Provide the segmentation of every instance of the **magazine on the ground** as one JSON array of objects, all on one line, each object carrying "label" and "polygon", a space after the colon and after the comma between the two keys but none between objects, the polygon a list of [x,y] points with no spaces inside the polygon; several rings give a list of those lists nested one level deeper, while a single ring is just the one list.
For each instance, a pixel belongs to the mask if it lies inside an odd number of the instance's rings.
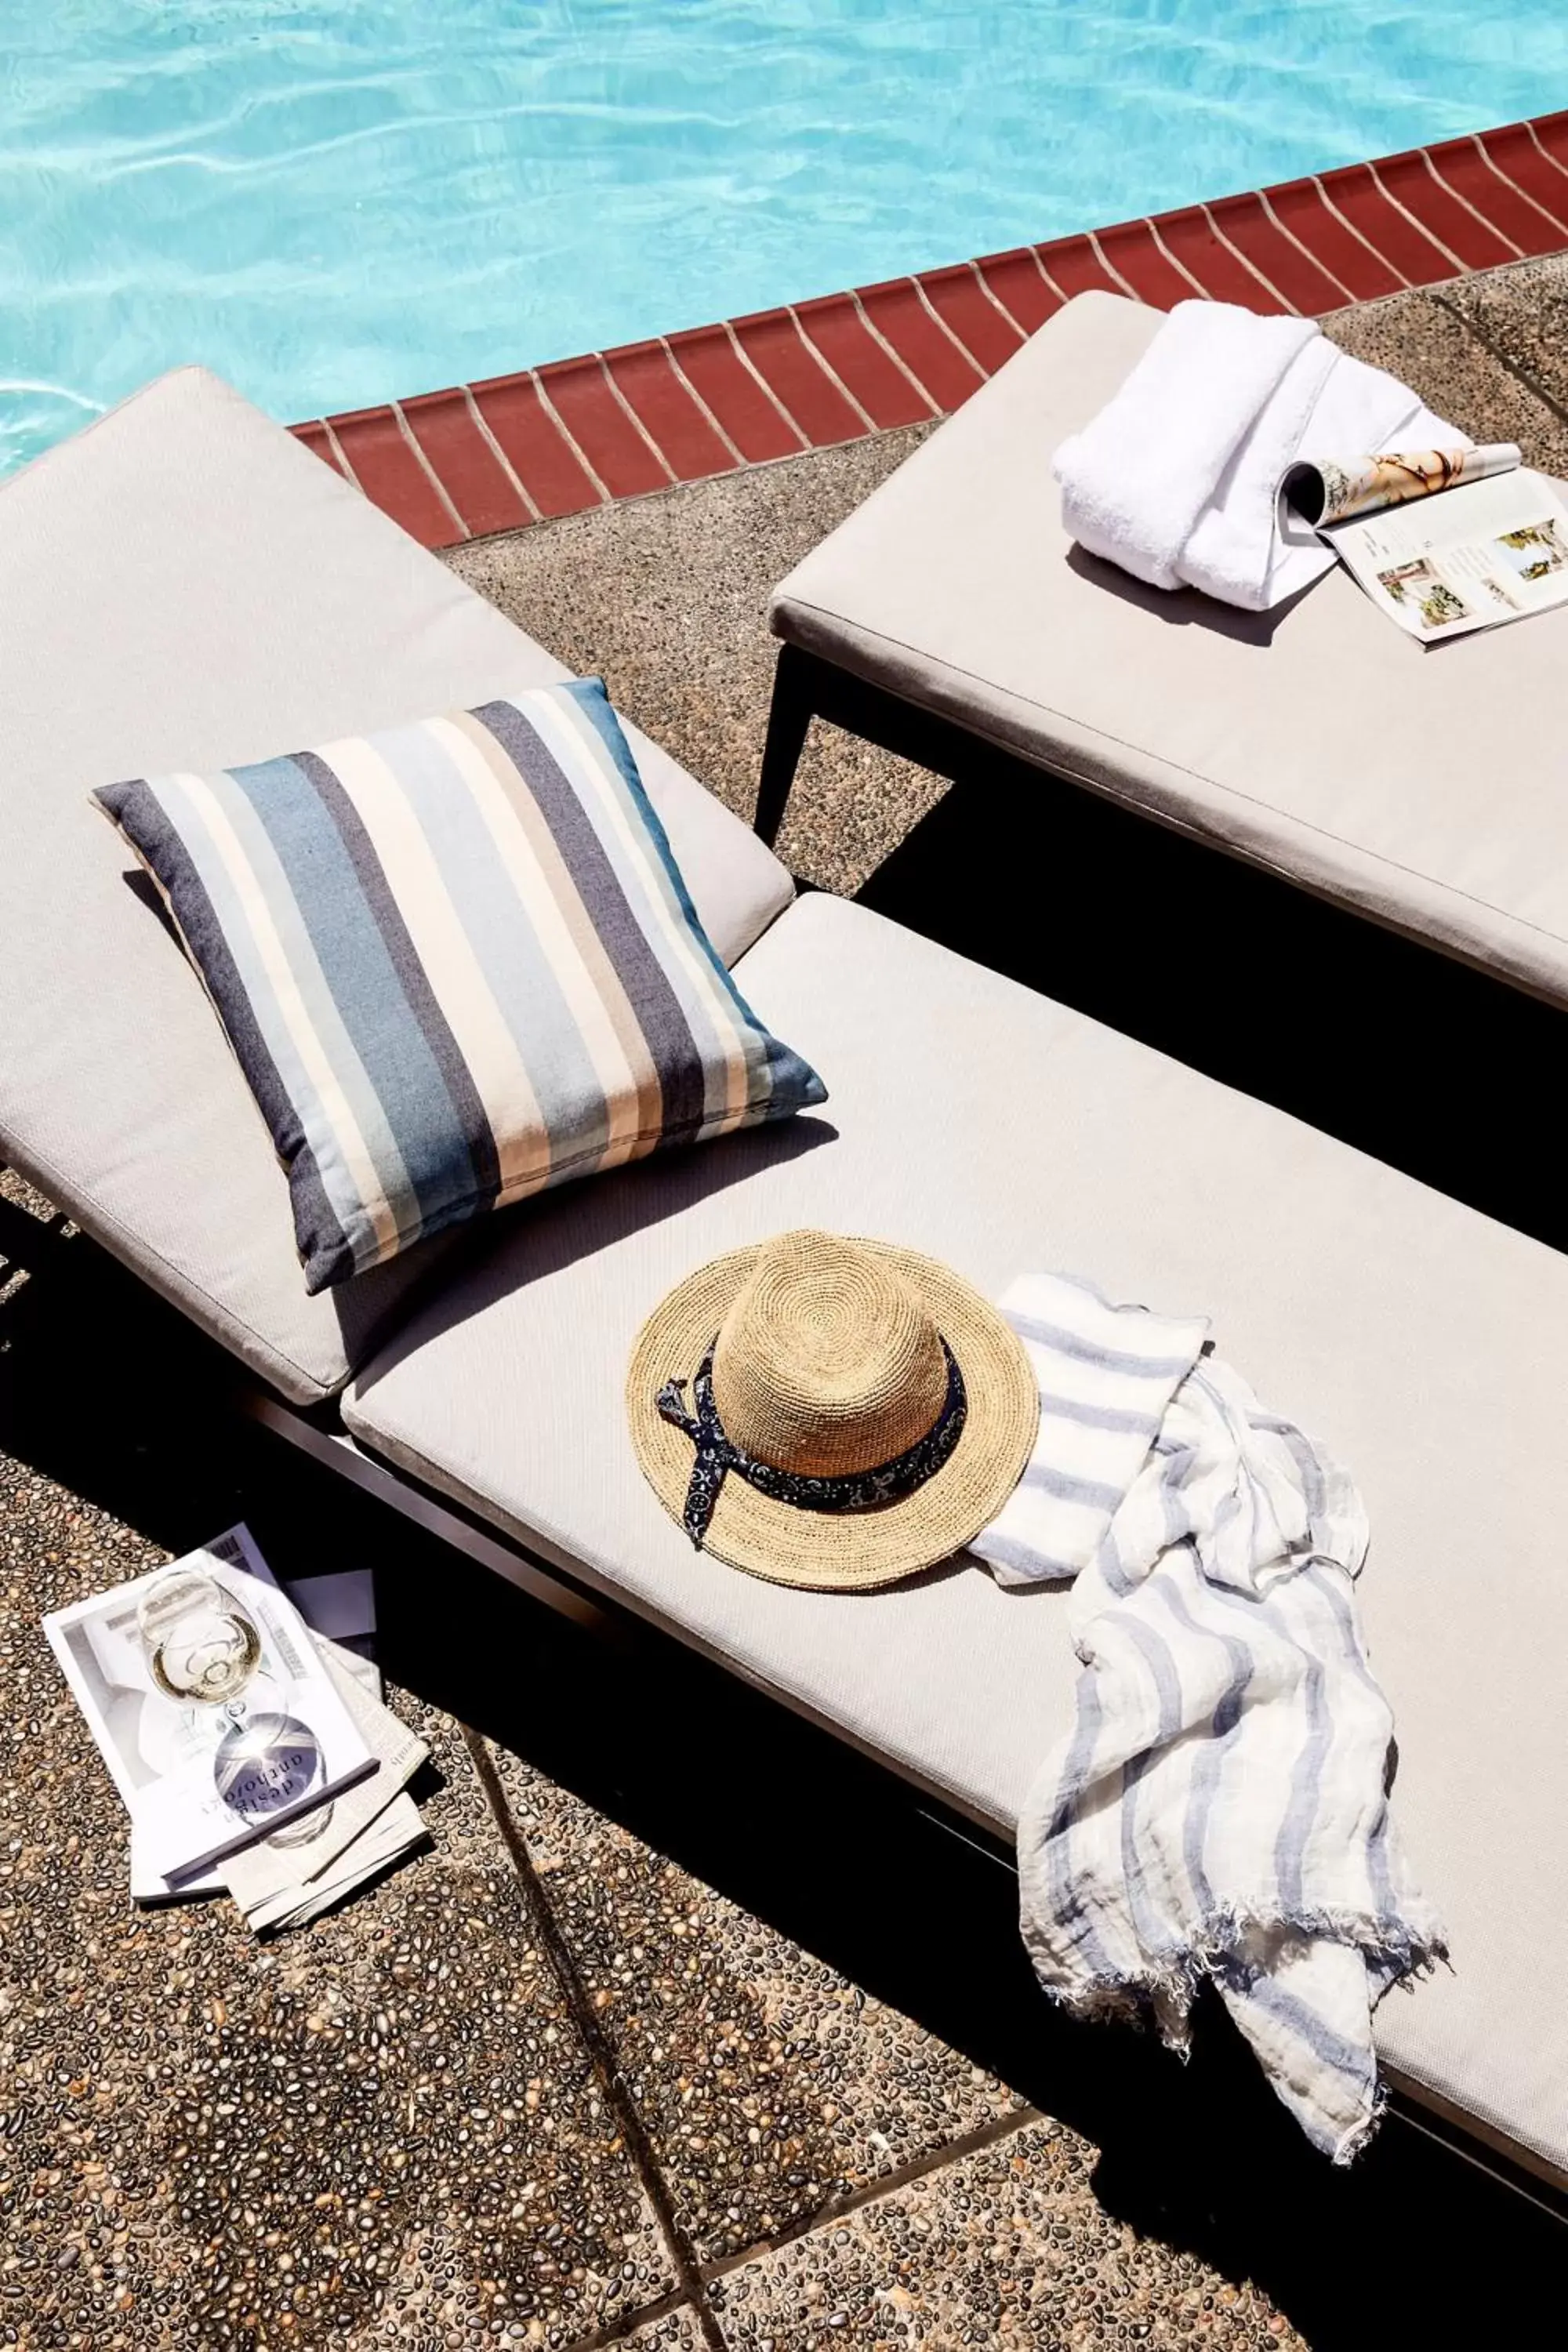
[{"label": "magazine on the ground", "polygon": [[[426,1744],[381,1704],[381,1675],[372,1654],[375,1631],[374,1579],[369,1570],[353,1570],[296,1578],[288,1591],[378,1763],[375,1771],[334,1802],[306,1816],[295,1828],[237,1851],[211,1871],[171,1881],[144,1868],[134,1831],[132,1839],[132,1893],[139,1904],[157,1905],[228,1891],[254,1932],[262,1933],[303,1924],[396,1864],[426,1840],[426,1824],[405,1786],[428,1753]],[[278,1580],[244,1528],[217,1538],[211,1549],[269,1585]]]},{"label": "magazine on the ground", "polygon": [[1373,600],[1410,635],[1427,645],[1508,623],[1568,602],[1568,509],[1553,484],[1521,467],[1321,528],[1321,535]]},{"label": "magazine on the ground", "polygon": [[[317,1650],[331,1669],[339,1668],[375,1702],[382,1697],[382,1678],[374,1656],[375,1617],[373,1574],[365,1570],[328,1572],[294,1579],[286,1594],[313,1636]],[[142,1841],[133,1825],[130,1841],[132,1895],[139,1904],[155,1905],[229,1892],[225,1864],[168,1879],[146,1865]],[[213,1539],[208,1550],[275,1589],[279,1582],[243,1524]],[[341,1692],[343,1675],[335,1675]]]},{"label": "magazine on the ground", "polygon": [[[375,1770],[333,1801],[307,1813],[290,1826],[228,1855],[206,1872],[167,1878],[147,1868],[134,1830],[131,1841],[132,1894],[140,1904],[155,1905],[228,1892],[254,1928],[290,1922],[295,1907],[313,1898],[327,1873],[335,1885],[350,1886],[384,1866],[380,1849],[385,1814],[428,1754],[427,1744],[386,1708],[363,1678],[363,1662],[332,1643],[317,1637],[317,1650],[375,1760]],[[423,1822],[410,1800],[407,1814],[400,1814],[405,1846],[423,1836]]]},{"label": "magazine on the ground", "polygon": [[417,1807],[405,1790],[396,1793],[375,1821],[347,1845],[338,1858],[317,1875],[293,1888],[284,1890],[246,1911],[247,1924],[258,1934],[302,1925],[390,1868],[427,1841],[427,1832]]},{"label": "magazine on the ground", "polygon": [[[358,1842],[379,1822],[428,1753],[426,1743],[353,1679],[329,1643],[321,1643],[321,1655],[355,1724],[377,1761],[375,1771],[326,1806],[310,1813],[293,1826],[230,1855],[220,1866],[224,1882],[253,1927],[280,1924],[310,1902],[322,1875],[341,1864],[351,1885],[381,1863],[367,1861],[374,1847],[358,1851]],[[405,1837],[422,1834],[423,1824],[410,1800],[411,1825],[405,1821]]]},{"label": "magazine on the ground", "polygon": [[254,1622],[261,1643],[261,1660],[244,1695],[243,1738],[215,1739],[216,1710],[179,1703],[157,1688],[137,1624],[137,1605],[151,1577],[136,1580],[44,1618],[45,1630],[132,1820],[140,1874],[167,1881],[194,1876],[237,1849],[275,1833],[374,1772],[376,1763],[296,1610],[272,1581],[254,1572],[259,1555],[243,1527],[182,1560],[232,1591]]}]

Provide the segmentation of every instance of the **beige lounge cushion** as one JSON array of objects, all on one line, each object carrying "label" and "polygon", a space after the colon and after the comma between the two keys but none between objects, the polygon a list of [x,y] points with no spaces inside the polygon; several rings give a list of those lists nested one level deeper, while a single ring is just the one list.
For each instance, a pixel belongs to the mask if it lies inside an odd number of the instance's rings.
[{"label": "beige lounge cushion", "polygon": [[1025,1269],[1069,1269],[1165,1311],[1210,1311],[1218,1344],[1263,1396],[1335,1449],[1362,1484],[1374,1534],[1363,1589],[1369,1639],[1399,1721],[1398,1809],[1414,1856],[1452,1932],[1455,1969],[1384,2004],[1379,2042],[1396,2075],[1534,2160],[1568,2169],[1568,2013],[1541,1994],[1556,1977],[1568,1921],[1562,1671],[1568,1650],[1568,1591],[1557,1490],[1568,1404],[1568,1261],[1293,1120],[850,905],[808,895],[744,959],[736,977],[751,1002],[808,1055],[831,1090],[825,1110],[715,1152],[672,1159],[558,1196],[401,1331],[347,1392],[344,1417],[363,1441],[952,1801],[1007,1833],[1035,1767],[1068,1718],[1074,1675],[1059,1591],[1003,1592],[974,1565],[874,1595],[839,1596],[773,1588],[695,1553],[640,1478],[621,1412],[625,1362],[642,1319],[672,1284],[710,1255],[803,1223],[885,1236],[945,1258],[993,1297]]},{"label": "beige lounge cushion", "polygon": [[[1111,294],[1088,293],[1072,301],[780,584],[772,605],[772,625],[785,639],[1123,803],[1560,1003],[1568,1003],[1568,801],[1558,743],[1568,728],[1568,609],[1429,650],[1407,638],[1339,571],[1273,615],[1247,616],[1198,596],[1149,589],[1072,546],[1062,528],[1051,453],[1111,395],[1158,328],[1161,315]],[[1528,750],[1511,748],[1520,713],[1528,713]]]},{"label": "beige lounge cushion", "polygon": [[[338,1388],[395,1301],[429,1261],[424,1249],[326,1297],[307,1298],[293,1242],[287,1186],[257,1110],[197,982],[158,916],[124,879],[133,862],[87,796],[95,786],[175,768],[215,769],[556,681],[567,671],[281,429],[204,371],[169,375],[0,488],[0,1155],[292,1400],[310,1402]],[[705,926],[727,961],[750,944],[792,896],[788,876],[747,828],[644,738],[637,755]]]}]

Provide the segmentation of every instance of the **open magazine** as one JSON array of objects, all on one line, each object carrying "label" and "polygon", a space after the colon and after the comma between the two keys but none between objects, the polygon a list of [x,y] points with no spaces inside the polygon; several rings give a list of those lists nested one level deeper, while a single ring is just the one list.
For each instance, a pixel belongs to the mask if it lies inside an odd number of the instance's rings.
[{"label": "open magazine", "polygon": [[245,1529],[239,1528],[189,1558],[190,1563],[238,1596],[259,1633],[262,1657],[246,1699],[254,1723],[267,1727],[268,1745],[258,1763],[243,1746],[239,1769],[229,1769],[222,1743],[214,1744],[211,1713],[171,1698],[156,1684],[138,1626],[138,1604],[150,1578],[138,1579],[44,1618],[45,1630],[132,1820],[139,1872],[175,1885],[258,1840],[281,1832],[376,1770],[377,1759],[298,1613],[276,1585],[246,1570],[255,1549]]},{"label": "open magazine", "polygon": [[1298,466],[1286,478],[1281,496],[1312,525],[1376,604],[1408,634],[1426,645],[1508,623],[1568,602],[1568,509],[1553,484],[1519,465],[1519,450],[1510,444],[1475,451],[1433,451]]},{"label": "open magazine", "polygon": [[[314,1640],[315,1649],[375,1760],[375,1770],[332,1801],[314,1808],[292,1825],[237,1850],[207,1872],[168,1879],[148,1867],[134,1828],[131,1839],[131,1894],[139,1904],[160,1905],[227,1891],[257,1933],[300,1925],[369,1882],[426,1842],[424,1821],[405,1786],[429,1752],[425,1742],[383,1704],[381,1676],[373,1656],[375,1625],[374,1579],[366,1569],[305,1575],[293,1583],[288,1595]],[[270,1587],[278,1581],[243,1524],[216,1539],[206,1549]]]},{"label": "open magazine", "polygon": [[1551,483],[1523,468],[1435,497],[1330,527],[1322,533],[1363,587],[1407,633],[1426,644],[1483,629],[1568,603],[1568,508]]}]

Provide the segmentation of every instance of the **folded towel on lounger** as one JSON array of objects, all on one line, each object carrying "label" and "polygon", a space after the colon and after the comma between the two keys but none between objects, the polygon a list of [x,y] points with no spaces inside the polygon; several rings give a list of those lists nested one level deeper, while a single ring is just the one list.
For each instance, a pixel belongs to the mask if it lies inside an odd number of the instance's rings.
[{"label": "folded towel on lounger", "polygon": [[1306,526],[1280,525],[1278,493],[1285,471],[1299,460],[1436,446],[1468,447],[1468,438],[1426,409],[1416,394],[1391,375],[1337,351],[1311,320],[1259,316],[1231,305],[1195,300],[1175,306],[1111,402],[1055,453],[1054,469],[1063,492],[1063,523],[1080,545],[1153,586],[1170,590],[1187,584],[1244,610],[1268,610],[1332,568],[1333,556]]},{"label": "folded towel on lounger", "polygon": [[1029,1352],[1042,1392],[1041,1431],[1026,1480],[973,1549],[1011,1585],[1075,1578],[1068,1611],[1081,1670],[1074,1729],[1040,1768],[1017,1827],[1022,1930],[1043,1985],[1079,2015],[1147,2015],[1172,2046],[1185,2048],[1191,2002],[1202,1979],[1211,1978],[1282,2100],[1318,2147],[1347,2163],[1372,2133],[1383,2104],[1370,2021],[1382,1993],[1445,1954],[1441,1927],[1414,1885],[1388,1811],[1393,1715],[1368,1664],[1353,1596],[1368,1538],[1362,1500],[1346,1473],[1290,1423],[1263,1409],[1238,1374],[1203,1350],[1204,1322],[1113,1306],[1086,1284],[1047,1275],[1017,1283],[1001,1303]]}]

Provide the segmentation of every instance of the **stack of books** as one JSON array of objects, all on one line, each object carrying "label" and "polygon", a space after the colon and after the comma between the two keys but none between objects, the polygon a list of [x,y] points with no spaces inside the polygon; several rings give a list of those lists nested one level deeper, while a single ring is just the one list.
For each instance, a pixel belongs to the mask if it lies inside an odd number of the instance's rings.
[{"label": "stack of books", "polygon": [[426,1843],[425,1824],[406,1787],[428,1749],[383,1703],[380,1676],[371,1651],[374,1629],[373,1578],[363,1570],[302,1580],[286,1596],[243,1524],[175,1565],[198,1571],[232,1594],[260,1639],[260,1657],[237,1705],[220,1710],[180,1701],[159,1686],[139,1622],[139,1603],[152,1578],[139,1579],[44,1618],[45,1630],[130,1816],[131,1886],[137,1902],[158,1905],[227,1891],[257,1933],[300,1925],[336,1904]]}]

